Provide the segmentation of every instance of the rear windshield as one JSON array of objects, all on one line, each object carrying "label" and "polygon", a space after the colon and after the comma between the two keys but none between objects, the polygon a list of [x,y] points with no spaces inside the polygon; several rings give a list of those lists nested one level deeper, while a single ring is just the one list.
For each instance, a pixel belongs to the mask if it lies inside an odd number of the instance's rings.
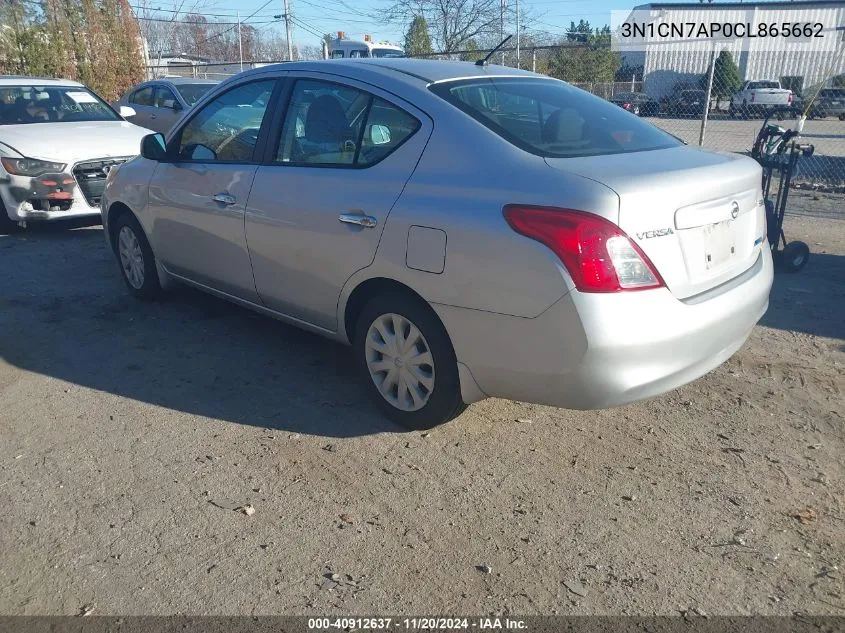
[{"label": "rear windshield", "polygon": [[213,84],[179,84],[174,86],[178,91],[188,106],[192,106],[214,86]]},{"label": "rear windshield", "polygon": [[779,89],[780,87],[779,82],[769,81],[760,81],[756,82],[752,82],[749,86],[749,89]]},{"label": "rear windshield", "polygon": [[613,154],[661,149],[681,145],[676,139],[615,105],[560,81],[528,78],[494,78],[464,80],[434,84],[430,90],[481,123],[517,147],[544,157],[572,157]]}]

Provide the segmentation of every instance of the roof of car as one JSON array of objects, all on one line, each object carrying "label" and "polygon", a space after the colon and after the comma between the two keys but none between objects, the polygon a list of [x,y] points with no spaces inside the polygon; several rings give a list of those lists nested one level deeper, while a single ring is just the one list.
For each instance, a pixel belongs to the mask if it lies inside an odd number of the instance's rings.
[{"label": "roof of car", "polygon": [[144,83],[161,82],[170,83],[174,85],[199,84],[207,84],[211,85],[219,83],[219,80],[194,78],[190,77],[165,77],[153,80]]},{"label": "roof of car", "polygon": [[69,80],[37,77],[2,75],[0,78],[0,87],[5,86],[35,85],[40,86],[59,86],[80,87],[84,86],[81,83]]},{"label": "roof of car", "polygon": [[469,78],[514,76],[515,77],[544,77],[528,71],[496,65],[479,66],[472,62],[431,60],[427,59],[395,58],[364,58],[362,59],[342,59],[290,62],[265,66],[248,71],[248,73],[259,73],[274,69],[326,71],[342,68],[353,70],[367,69],[382,75],[388,73],[394,76],[427,83]]}]

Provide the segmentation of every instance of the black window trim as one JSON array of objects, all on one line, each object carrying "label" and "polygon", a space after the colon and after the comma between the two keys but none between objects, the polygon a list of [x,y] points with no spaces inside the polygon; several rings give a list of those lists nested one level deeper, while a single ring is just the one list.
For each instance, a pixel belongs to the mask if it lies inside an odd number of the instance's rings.
[{"label": "black window trim", "polygon": [[[419,117],[398,105],[394,101],[360,86],[344,82],[347,78],[340,76],[318,77],[310,74],[283,77],[285,88],[281,91],[279,103],[279,116],[275,118],[274,124],[268,131],[269,142],[267,142],[264,158],[261,165],[280,167],[303,167],[323,169],[336,169],[359,170],[368,169],[379,164],[393,154],[410,139],[418,133],[423,126]],[[365,108],[365,116],[352,164],[310,163],[288,161],[286,162],[276,160],[282,140],[281,138],[295,86],[298,81],[308,81],[335,84],[362,92],[369,96],[368,102]],[[356,164],[371,107],[376,98],[380,99],[408,115],[417,123],[413,131],[409,134],[389,152],[376,161],[365,165]]]},{"label": "black window trim", "polygon": [[[262,165],[268,131],[274,118],[274,113],[279,111],[279,98],[284,80],[284,75],[273,74],[248,78],[232,85],[220,92],[212,95],[208,95],[199,108],[194,107],[175,133],[167,142],[167,163],[193,165],[197,164],[216,165]],[[266,81],[274,82],[258,135],[251,160],[245,161],[199,160],[187,160],[178,156],[178,150],[185,127],[213,101],[231,91],[246,85]]]}]

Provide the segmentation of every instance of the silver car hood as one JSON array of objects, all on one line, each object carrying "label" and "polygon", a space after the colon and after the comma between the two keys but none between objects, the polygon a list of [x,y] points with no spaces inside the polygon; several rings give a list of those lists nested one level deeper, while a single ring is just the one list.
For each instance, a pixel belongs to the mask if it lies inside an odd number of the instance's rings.
[{"label": "silver car hood", "polygon": [[0,126],[0,143],[26,157],[72,164],[83,160],[110,157],[136,156],[140,150],[140,142],[150,131],[122,120],[116,121],[67,122],[38,123]]}]

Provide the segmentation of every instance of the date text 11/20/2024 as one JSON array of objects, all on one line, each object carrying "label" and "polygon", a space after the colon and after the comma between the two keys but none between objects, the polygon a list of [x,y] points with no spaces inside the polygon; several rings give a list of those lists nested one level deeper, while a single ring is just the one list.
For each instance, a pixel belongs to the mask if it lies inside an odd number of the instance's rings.
[{"label": "date text 11/20/2024", "polygon": [[527,625],[523,620],[510,618],[487,617],[473,618],[447,618],[427,617],[405,618],[351,617],[337,617],[333,618],[309,618],[307,624],[308,630],[312,631],[351,630],[386,630],[395,629],[411,631],[464,630],[527,630]]}]

